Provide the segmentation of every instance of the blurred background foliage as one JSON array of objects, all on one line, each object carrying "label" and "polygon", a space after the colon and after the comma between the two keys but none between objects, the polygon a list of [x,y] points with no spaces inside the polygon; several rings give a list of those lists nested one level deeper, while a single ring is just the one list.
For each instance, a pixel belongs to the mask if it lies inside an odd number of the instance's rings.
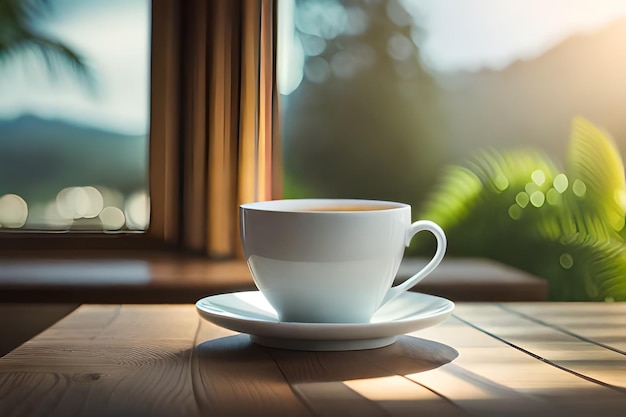
[{"label": "blurred background foliage", "polygon": [[[611,138],[584,118],[576,118],[573,122],[566,167],[561,169],[545,155],[533,149],[508,151],[480,150],[463,165],[453,165],[446,168],[438,186],[418,217],[430,219],[440,224],[449,236],[449,255],[488,257],[514,266],[549,280],[549,297],[554,300],[626,300],[626,265],[624,221],[626,202],[626,190],[622,160]],[[423,249],[418,246],[410,249],[411,254],[419,254]]]},{"label": "blurred background foliage", "polygon": [[[441,224],[449,235],[449,255],[491,258],[547,279],[552,300],[626,300],[626,265],[624,219],[624,172],[619,147],[626,149],[626,93],[622,76],[626,71],[626,5],[602,0],[555,3],[528,3],[523,0],[467,2],[455,0],[282,0],[279,15],[278,75],[285,176],[285,197],[347,197],[397,200],[412,204],[415,218],[429,218]],[[432,250],[430,236],[418,236],[407,254],[426,257]]]}]

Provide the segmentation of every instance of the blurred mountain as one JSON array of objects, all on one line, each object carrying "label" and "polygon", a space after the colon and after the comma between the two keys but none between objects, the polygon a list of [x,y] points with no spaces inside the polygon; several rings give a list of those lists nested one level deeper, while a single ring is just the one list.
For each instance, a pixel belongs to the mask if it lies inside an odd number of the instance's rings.
[{"label": "blurred mountain", "polygon": [[57,192],[65,187],[95,185],[108,187],[126,193],[145,188],[147,184],[148,152],[148,136],[129,136],[79,125],[59,120],[45,119],[30,115],[25,115],[18,118],[9,120],[0,120],[0,194],[13,193],[20,195],[29,202],[46,201],[54,198]]},{"label": "blurred mountain", "polygon": [[444,81],[439,103],[445,122],[445,139],[450,159],[461,160],[467,157],[467,152],[477,148],[492,147],[507,149],[533,146],[544,150],[556,160],[564,160],[572,116],[581,115],[609,132],[617,142],[622,154],[626,154],[626,78],[626,49],[623,44],[626,37],[626,20],[620,20],[599,30],[570,37],[544,54],[532,60],[518,61],[501,71],[484,71],[476,73],[455,73],[440,79]]}]

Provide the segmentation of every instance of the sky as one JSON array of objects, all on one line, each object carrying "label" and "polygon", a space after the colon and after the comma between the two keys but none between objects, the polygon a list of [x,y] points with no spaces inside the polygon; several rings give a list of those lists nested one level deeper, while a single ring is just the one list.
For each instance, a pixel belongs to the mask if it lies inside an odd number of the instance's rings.
[{"label": "sky", "polygon": [[535,59],[572,35],[597,30],[609,23],[626,16],[626,1],[622,0],[421,0],[401,0],[406,8],[425,31],[425,35],[419,41],[421,59],[430,69],[439,72],[476,71],[483,69],[502,70],[518,59]]},{"label": "sky", "polygon": [[[591,32],[626,16],[626,1],[622,0],[400,0],[413,19],[412,25],[421,28],[420,35],[413,38],[420,51],[420,60],[423,66],[436,76],[467,71],[472,72],[488,69],[500,71],[519,59],[528,60],[538,57],[571,36]],[[296,0],[281,0],[279,12],[278,61],[278,81],[281,94],[288,95],[297,88],[303,77],[304,54],[300,42],[294,34],[294,23],[293,14]],[[326,13],[327,19],[336,14]]]},{"label": "sky", "polygon": [[88,88],[69,72],[60,72],[54,76],[50,76],[43,61],[28,53],[0,64],[0,119],[11,119],[27,113],[46,118],[58,118],[94,127],[102,128],[120,133],[138,135],[147,134],[149,126],[149,65],[150,19],[149,0],[51,0],[53,9],[42,16],[42,21],[36,27],[64,42],[85,57],[96,81],[93,88]]},{"label": "sky", "polygon": [[[52,0],[53,10],[42,20],[41,29],[53,34],[70,45],[86,57],[97,81],[95,89],[91,91],[66,72],[50,78],[42,61],[28,55],[0,64],[0,119],[9,119],[27,113],[49,118],[59,118],[129,134],[146,134],[149,124],[149,0]],[[423,35],[415,39],[419,46],[421,63],[431,72],[442,74],[487,69],[500,70],[520,59],[531,59],[544,53],[571,35],[595,30],[606,24],[626,16],[626,0],[400,0],[414,18],[414,24],[423,28]],[[293,33],[294,0],[279,0],[280,11],[278,57],[279,87],[282,94],[289,94],[302,81],[303,51]]]}]

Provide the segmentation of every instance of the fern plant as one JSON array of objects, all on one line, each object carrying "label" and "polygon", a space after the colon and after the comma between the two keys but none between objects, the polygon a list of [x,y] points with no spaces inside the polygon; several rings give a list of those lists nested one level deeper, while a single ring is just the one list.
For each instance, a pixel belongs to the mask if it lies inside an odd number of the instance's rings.
[{"label": "fern plant", "polygon": [[522,269],[549,280],[549,297],[554,300],[626,300],[626,253],[624,225],[626,210],[626,187],[622,160],[610,136],[585,119],[578,117],[573,120],[566,168],[562,170],[544,154],[532,149],[501,152],[491,149],[478,152],[463,166],[451,166],[446,169],[439,185],[424,207],[420,217],[438,222],[447,232],[449,239],[449,252],[454,255],[487,257]]}]

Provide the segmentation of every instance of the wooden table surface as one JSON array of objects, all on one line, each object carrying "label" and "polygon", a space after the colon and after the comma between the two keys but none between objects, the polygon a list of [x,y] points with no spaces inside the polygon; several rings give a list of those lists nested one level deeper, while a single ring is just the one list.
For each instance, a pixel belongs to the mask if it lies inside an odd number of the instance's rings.
[{"label": "wooden table surface", "polygon": [[438,326],[400,337],[394,345],[374,350],[342,352],[304,352],[265,348],[250,343],[248,336],[222,329],[200,319],[192,305],[83,305],[67,317],[0,359],[0,416],[171,416],[537,416],[626,416],[626,304],[534,303],[459,303],[452,317]]}]

